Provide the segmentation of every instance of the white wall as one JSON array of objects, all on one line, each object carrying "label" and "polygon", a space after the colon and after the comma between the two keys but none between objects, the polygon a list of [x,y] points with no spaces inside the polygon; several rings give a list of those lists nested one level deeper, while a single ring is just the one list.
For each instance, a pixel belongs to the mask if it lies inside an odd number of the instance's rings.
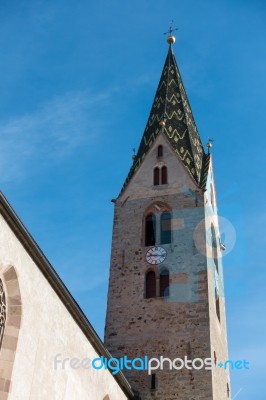
[{"label": "white wall", "polygon": [[74,369],[69,367],[64,370],[54,368],[54,358],[57,354],[61,354],[63,358],[93,358],[98,356],[96,352],[71,316],[39,269],[35,264],[1,215],[0,220],[0,277],[8,265],[13,265],[17,272],[22,302],[22,320],[11,380],[11,389],[8,399],[13,400],[102,400],[107,393],[111,400],[122,400],[127,398],[111,374],[108,370],[97,371],[93,369]]}]

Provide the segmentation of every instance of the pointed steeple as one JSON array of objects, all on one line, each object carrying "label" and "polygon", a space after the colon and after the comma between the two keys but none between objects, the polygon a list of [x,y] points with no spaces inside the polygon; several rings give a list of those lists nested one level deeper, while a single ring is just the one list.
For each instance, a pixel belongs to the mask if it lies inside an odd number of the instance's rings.
[{"label": "pointed steeple", "polygon": [[193,116],[192,112],[175,58],[172,47],[175,40],[174,36],[169,36],[167,40],[169,44],[169,49],[156,93],[146,127],[137,153],[122,190],[126,187],[128,183],[144,159],[156,137],[161,132],[167,139],[173,149],[184,165],[188,172],[194,180],[197,185],[201,186],[204,170],[203,166],[206,156],[204,152],[202,144]]}]

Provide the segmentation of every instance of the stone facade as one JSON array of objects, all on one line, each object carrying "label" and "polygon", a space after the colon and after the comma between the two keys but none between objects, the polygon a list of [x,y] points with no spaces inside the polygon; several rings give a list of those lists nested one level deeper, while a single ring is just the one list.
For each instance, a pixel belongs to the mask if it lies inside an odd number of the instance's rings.
[{"label": "stone facade", "polygon": [[[216,207],[210,207],[210,197],[209,188],[204,194],[193,181],[162,133],[159,134],[138,170],[115,203],[112,248],[105,336],[105,344],[113,356],[120,357],[126,356],[131,359],[147,355],[151,358],[163,356],[171,359],[188,357],[188,359],[213,357],[214,350],[221,361],[227,358],[226,332],[224,306],[224,299],[220,298],[220,323],[216,313],[214,289],[214,267],[209,240],[211,222],[216,228],[216,234],[219,239],[219,232],[217,224]],[[182,369],[170,371],[166,362],[166,368],[154,371],[156,377],[152,389],[151,378],[146,371],[123,371],[131,384],[142,400],[169,400],[173,399],[192,400],[221,400],[228,399],[227,390],[228,377],[227,372],[216,367],[211,370]],[[162,245],[168,254],[166,260],[160,265],[151,265],[145,261],[146,252],[150,247],[145,246],[145,217],[149,211],[155,212],[158,225],[160,213],[165,209],[172,211],[172,236],[171,243]],[[158,290],[160,271],[166,266],[170,273],[170,292],[168,297],[158,297]],[[157,283],[157,297],[145,299],[145,276],[149,270],[155,271]],[[164,164],[168,168],[168,184],[153,186],[153,171],[156,166],[162,167]],[[163,145],[163,157],[157,158],[157,147]],[[208,176],[208,189],[211,184],[212,170],[211,164]],[[220,281],[222,282],[222,266],[219,258]],[[158,237],[156,245],[160,244]]]}]

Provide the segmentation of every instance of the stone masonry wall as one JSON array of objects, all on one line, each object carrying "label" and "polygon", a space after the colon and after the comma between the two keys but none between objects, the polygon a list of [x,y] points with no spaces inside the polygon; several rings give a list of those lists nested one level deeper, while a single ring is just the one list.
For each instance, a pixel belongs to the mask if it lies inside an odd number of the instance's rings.
[{"label": "stone masonry wall", "polygon": [[[117,199],[115,208],[111,262],[105,336],[105,344],[113,356],[120,357],[126,356],[130,359],[143,356],[156,357],[162,356],[174,359],[178,357],[183,358],[187,355],[189,359],[211,357],[208,273],[206,252],[201,252],[199,248],[206,248],[205,205],[204,198],[172,150],[168,145],[163,136],[159,136],[136,174],[123,194]],[[150,378],[146,371],[123,371],[131,384],[140,394],[141,399],[168,400],[172,399],[193,400],[214,400],[212,370],[190,370],[170,371],[166,369],[155,372],[156,376],[156,390],[150,390]],[[167,252],[167,259],[159,266],[152,266],[145,261],[146,252],[151,247],[145,247],[144,238],[144,223],[145,213],[155,205],[154,212],[164,204],[172,210],[172,243],[162,245]],[[152,269],[159,276],[160,268],[166,266],[170,272],[170,297],[145,299],[145,273]],[[168,184],[153,187],[153,167],[166,165],[168,169]],[[156,149],[159,144],[163,145],[165,155],[159,161],[156,156]]]}]

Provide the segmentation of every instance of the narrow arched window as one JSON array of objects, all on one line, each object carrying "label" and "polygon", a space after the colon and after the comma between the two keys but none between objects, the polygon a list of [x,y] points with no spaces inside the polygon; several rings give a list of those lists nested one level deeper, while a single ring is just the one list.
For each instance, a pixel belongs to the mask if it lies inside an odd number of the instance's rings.
[{"label": "narrow arched window", "polygon": [[215,230],[213,225],[211,225],[211,231],[212,249],[212,257],[214,261],[217,272],[219,272],[218,267],[218,261],[217,246],[217,242]]},{"label": "narrow arched window", "polygon": [[155,167],[154,170],[154,185],[159,185],[160,183],[160,171],[158,167]]},{"label": "narrow arched window", "polygon": [[4,288],[1,278],[0,280],[0,351],[1,349],[4,334],[6,319],[6,299],[4,289]]},{"label": "narrow arched window", "polygon": [[214,189],[212,184],[210,185],[211,197],[211,203],[213,207],[214,205]]},{"label": "narrow arched window", "polygon": [[156,218],[154,214],[150,214],[146,216],[145,221],[145,246],[151,246],[155,245],[156,235]]},{"label": "narrow arched window", "polygon": [[151,298],[156,297],[156,278],[155,273],[154,271],[150,271],[146,274],[145,291],[145,297],[147,298]]},{"label": "narrow arched window", "polygon": [[166,268],[164,268],[160,273],[160,297],[165,297],[169,296],[169,270]]},{"label": "narrow arched window", "polygon": [[150,388],[151,390],[155,390],[156,388],[156,376],[153,372],[153,374],[151,374],[150,381]]},{"label": "narrow arched window", "polygon": [[159,145],[157,149],[157,157],[162,157],[163,155],[163,146],[161,145]]},{"label": "narrow arched window", "polygon": [[227,396],[229,399],[230,395],[230,388],[228,382],[227,384]]},{"label": "narrow arched window", "polygon": [[220,322],[220,310],[219,297],[217,288],[215,286],[215,299],[216,313],[219,320]]},{"label": "narrow arched window", "polygon": [[160,220],[160,243],[163,244],[171,243],[171,213],[167,212],[163,212],[161,215]]},{"label": "narrow arched window", "polygon": [[161,183],[163,184],[167,184],[167,167],[165,166],[163,166],[161,170]]}]

